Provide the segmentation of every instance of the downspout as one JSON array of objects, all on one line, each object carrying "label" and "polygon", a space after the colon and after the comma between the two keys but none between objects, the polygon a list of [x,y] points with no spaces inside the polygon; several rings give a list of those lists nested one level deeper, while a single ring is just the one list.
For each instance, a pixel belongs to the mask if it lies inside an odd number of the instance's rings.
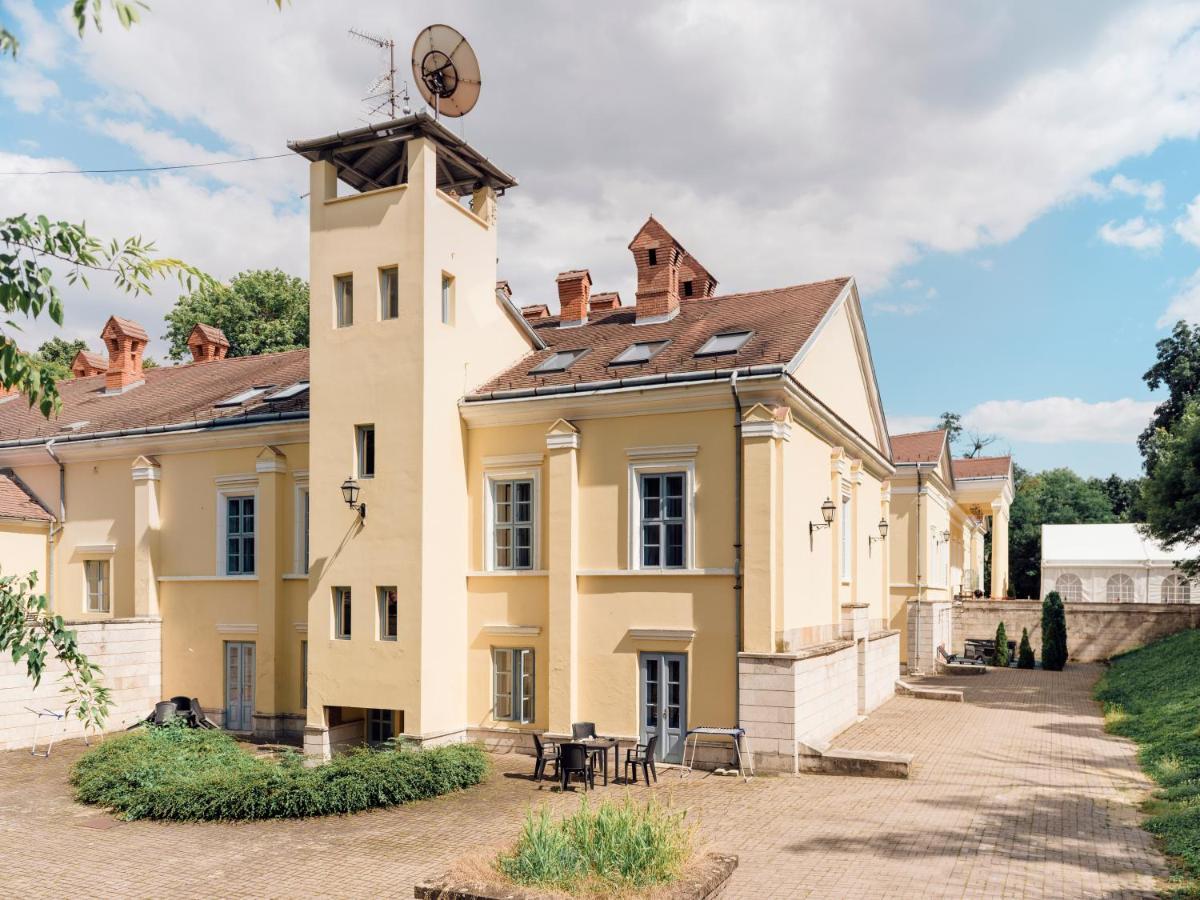
[{"label": "downspout", "polygon": [[730,378],[730,385],[735,411],[735,514],[734,573],[735,623],[735,639],[736,651],[734,660],[735,676],[735,704],[734,727],[740,727],[740,654],[743,650],[743,639],[742,628],[744,594],[742,568],[743,558],[743,501],[744,483],[742,445],[742,406],[737,387],[738,373],[735,368]]},{"label": "downspout", "polygon": [[[920,463],[918,462],[916,468],[917,479],[916,510],[917,560],[916,567],[917,605],[915,645],[918,649],[918,659],[920,653],[921,643],[920,639],[922,611],[921,604],[923,591],[921,567],[922,557],[922,551],[924,544],[921,526],[921,495],[922,483]],[[911,674],[921,674],[919,667],[916,672]]]},{"label": "downspout", "polygon": [[65,466],[54,450],[54,444],[57,438],[52,438],[44,445],[47,453],[57,466],[59,473],[59,513],[56,521],[51,522],[49,536],[50,545],[47,564],[47,591],[51,610],[57,610],[55,594],[56,585],[55,574],[56,539],[63,529],[66,518],[65,485]]}]

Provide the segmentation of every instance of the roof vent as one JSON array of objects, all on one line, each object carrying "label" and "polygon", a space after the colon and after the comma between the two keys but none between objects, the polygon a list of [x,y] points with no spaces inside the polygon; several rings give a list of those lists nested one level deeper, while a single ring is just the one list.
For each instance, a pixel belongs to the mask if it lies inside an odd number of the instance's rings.
[{"label": "roof vent", "polygon": [[107,368],[107,362],[104,357],[84,349],[78,352],[71,363],[71,372],[75,378],[88,377],[105,373]]},{"label": "roof vent", "polygon": [[187,345],[192,354],[194,362],[201,362],[224,359],[227,355],[231,344],[220,328],[202,323],[197,323],[189,334]]}]

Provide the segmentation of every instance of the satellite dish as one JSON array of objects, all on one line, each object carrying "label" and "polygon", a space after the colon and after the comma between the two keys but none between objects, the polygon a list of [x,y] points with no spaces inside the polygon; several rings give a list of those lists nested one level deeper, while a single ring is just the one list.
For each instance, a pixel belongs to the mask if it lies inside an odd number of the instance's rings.
[{"label": "satellite dish", "polygon": [[470,111],[478,100],[481,86],[481,73],[475,53],[465,38],[455,28],[442,24],[435,24],[424,29],[415,40],[412,53],[412,66],[417,85],[426,102],[434,108],[435,116],[442,114],[452,117],[459,117]]}]

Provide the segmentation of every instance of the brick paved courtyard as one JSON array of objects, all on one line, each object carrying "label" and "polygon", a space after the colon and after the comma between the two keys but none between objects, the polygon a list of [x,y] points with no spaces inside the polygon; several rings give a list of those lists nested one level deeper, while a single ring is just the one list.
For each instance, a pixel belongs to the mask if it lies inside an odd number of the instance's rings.
[{"label": "brick paved courtyard", "polygon": [[[900,781],[811,775],[757,779],[748,785],[733,779],[663,777],[655,793],[688,807],[706,842],[742,858],[726,897],[788,897],[1074,897],[1105,898],[1150,896],[1166,868],[1150,837],[1138,827],[1137,801],[1148,787],[1128,743],[1105,735],[1090,689],[1100,669],[1075,665],[1062,674],[1009,670],[972,678],[934,680],[940,686],[963,687],[967,703],[955,704],[898,697],[840,737],[837,747],[914,752],[913,777]],[[474,791],[412,806],[337,819],[240,825],[174,825],[146,822],[124,823],[71,801],[66,772],[83,747],[67,743],[48,762],[19,751],[0,755],[0,855],[6,896],[410,896],[413,882],[442,871],[459,851],[511,841],[529,804],[545,800],[558,810],[573,807],[579,799],[535,786],[523,776],[533,768],[529,757],[499,756],[490,782]],[[625,787],[609,787],[595,796],[621,796]]]}]

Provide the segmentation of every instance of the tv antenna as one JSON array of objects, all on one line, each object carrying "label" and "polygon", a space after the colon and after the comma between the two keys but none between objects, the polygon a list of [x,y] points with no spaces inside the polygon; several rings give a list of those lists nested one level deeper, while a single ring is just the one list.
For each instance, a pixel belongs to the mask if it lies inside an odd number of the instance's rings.
[{"label": "tv antenna", "polygon": [[397,118],[397,104],[399,98],[404,116],[411,112],[409,105],[408,85],[404,82],[398,92],[396,85],[395,40],[382,37],[352,28],[348,34],[387,51],[388,57],[388,66],[367,89],[367,96],[363,98],[365,102],[375,104],[367,113],[368,117],[374,116],[386,108],[391,119]]},{"label": "tv antenna", "polygon": [[475,53],[463,35],[448,25],[434,24],[421,31],[414,43],[412,53],[412,68],[419,91],[428,104],[434,108],[435,119],[444,114],[450,117],[461,117],[473,108],[478,99],[481,86],[481,73]]}]

